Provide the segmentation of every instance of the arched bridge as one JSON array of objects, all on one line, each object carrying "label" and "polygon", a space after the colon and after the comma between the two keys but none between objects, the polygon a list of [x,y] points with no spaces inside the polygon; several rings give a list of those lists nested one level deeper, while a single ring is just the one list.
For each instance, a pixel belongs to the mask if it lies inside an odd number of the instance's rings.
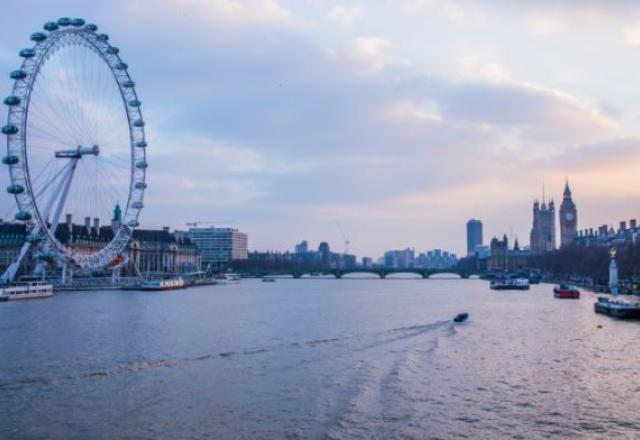
[{"label": "arched bridge", "polygon": [[354,268],[350,269],[332,269],[320,270],[312,273],[308,271],[286,270],[265,270],[242,274],[255,277],[272,276],[291,276],[294,278],[300,278],[311,275],[332,275],[339,280],[349,274],[369,274],[378,276],[381,279],[386,279],[389,275],[400,274],[415,274],[426,280],[434,275],[447,274],[457,275],[464,279],[468,278],[473,275],[483,275],[476,272],[468,272],[454,268],[444,269],[404,268]]},{"label": "arched bridge", "polygon": [[365,269],[361,268],[356,268],[352,269],[334,269],[327,272],[339,279],[346,275],[357,273],[373,274],[384,280],[387,276],[397,274],[413,274],[418,275],[424,279],[427,279],[434,275],[445,274],[451,274],[460,276],[462,278],[469,278],[474,273],[469,273],[465,271],[461,271],[454,268],[446,269],[434,269],[412,268],[369,268]]}]

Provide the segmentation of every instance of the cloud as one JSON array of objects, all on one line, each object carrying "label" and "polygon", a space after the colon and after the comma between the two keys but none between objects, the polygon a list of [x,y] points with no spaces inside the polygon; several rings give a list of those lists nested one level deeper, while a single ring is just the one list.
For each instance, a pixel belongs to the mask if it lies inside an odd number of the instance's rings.
[{"label": "cloud", "polygon": [[192,26],[206,24],[220,26],[227,28],[254,26],[287,26],[293,24],[293,18],[290,12],[281,6],[274,0],[159,0],[154,3],[153,7],[149,9],[149,2],[142,0],[134,0],[125,4],[128,12],[147,20],[178,23],[188,23]]},{"label": "cloud", "polygon": [[394,63],[394,59],[389,55],[388,51],[392,47],[392,43],[386,39],[374,37],[367,38],[361,37],[346,42],[339,50],[338,55],[353,68],[360,73],[371,74],[378,73]]},{"label": "cloud", "polygon": [[451,23],[458,25],[478,25],[486,22],[487,18],[484,9],[476,2],[468,2],[456,0],[401,0],[400,2],[406,9],[412,13],[435,12],[446,18]]},{"label": "cloud", "polygon": [[494,83],[470,82],[447,87],[441,100],[443,113],[450,118],[455,118],[498,126],[512,127],[522,131],[523,137],[549,141],[553,139],[571,141],[584,137],[605,134],[616,128],[616,122],[593,106],[582,102],[568,93],[526,83]]},{"label": "cloud", "polygon": [[640,26],[636,26],[632,27],[627,27],[623,30],[625,38],[628,44],[634,47],[640,47]]},{"label": "cloud", "polygon": [[483,62],[475,56],[467,56],[461,58],[456,61],[456,70],[462,79],[474,81],[503,82],[510,80],[510,75],[504,66],[498,63],[487,62]]},{"label": "cloud", "polygon": [[569,30],[570,24],[562,17],[556,17],[545,14],[535,13],[528,18],[528,24],[535,35],[539,35],[548,36]]},{"label": "cloud", "polygon": [[[186,220],[232,218],[251,235],[251,248],[288,247],[298,239],[342,241],[334,225],[337,218],[352,236],[355,252],[376,255],[389,246],[462,247],[465,219],[478,216],[485,220],[487,235],[508,232],[511,226],[522,239],[530,226],[530,202],[544,181],[549,188],[561,188],[566,174],[578,183],[576,192],[584,195],[579,209],[587,209],[586,187],[597,192],[630,181],[630,164],[637,160],[636,142],[611,141],[634,134],[623,123],[629,108],[618,97],[620,87],[607,84],[597,89],[558,80],[558,65],[526,45],[541,39],[502,29],[504,22],[523,29],[530,15],[552,7],[552,2],[473,2],[499,33],[486,32],[482,20],[465,22],[470,13],[466,1],[451,1],[447,17],[443,1],[409,1],[382,14],[369,4],[365,13],[347,9],[330,10],[304,2],[247,1],[161,0],[150,9],[146,1],[98,2],[95,19],[119,46],[137,83],[149,135],[149,191],[143,219],[145,226],[180,225]],[[3,47],[19,49],[33,29],[29,19],[23,30],[9,33]],[[406,27],[415,17],[425,24],[411,39],[403,39],[396,22]],[[555,33],[559,39],[574,33],[574,24],[565,30],[542,23],[542,31]],[[544,75],[530,73],[519,52],[523,50]],[[602,60],[585,60],[598,73]],[[407,14],[407,7],[421,8],[425,15]],[[618,111],[612,112],[599,103],[612,101]],[[464,12],[451,32],[456,9]],[[336,29],[335,21],[353,25]],[[52,7],[41,15],[59,13]],[[562,2],[564,9],[579,3]],[[506,36],[514,41],[494,42]],[[630,195],[635,185],[623,190]],[[12,202],[6,197],[1,208]]]},{"label": "cloud", "polygon": [[327,16],[331,19],[343,25],[348,26],[352,24],[356,20],[362,17],[362,9],[357,6],[348,6],[339,5],[332,7]]}]

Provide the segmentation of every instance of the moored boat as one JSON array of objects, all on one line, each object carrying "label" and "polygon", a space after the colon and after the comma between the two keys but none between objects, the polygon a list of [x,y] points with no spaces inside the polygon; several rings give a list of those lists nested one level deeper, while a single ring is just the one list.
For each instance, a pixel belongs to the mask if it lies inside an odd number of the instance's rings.
[{"label": "moored boat", "polygon": [[273,277],[269,276],[266,276],[262,278],[262,282],[274,282],[277,280]]},{"label": "moored boat", "polygon": [[186,287],[186,285],[183,278],[179,277],[174,278],[158,279],[147,279],[139,286],[138,290],[149,291],[158,291],[171,290],[182,289]]},{"label": "moored boat", "polygon": [[497,278],[491,281],[490,286],[491,290],[529,290],[530,287],[528,279],[523,277],[519,277],[517,278]]},{"label": "moored boat", "polygon": [[561,284],[554,287],[553,291],[554,293],[554,297],[561,299],[580,299],[580,291],[574,286],[563,284]]},{"label": "moored boat", "polygon": [[640,303],[630,303],[611,299],[604,297],[598,297],[598,301],[594,305],[595,312],[622,319],[640,319]]},{"label": "moored boat", "polygon": [[53,288],[51,284],[39,280],[37,281],[28,281],[2,287],[0,287],[0,301],[5,301],[23,299],[28,299],[49,297],[53,296]]},{"label": "moored boat", "polygon": [[215,276],[215,280],[216,280],[218,284],[234,284],[239,283],[241,279],[239,275],[238,275],[234,273],[229,272],[225,273],[221,273]]}]

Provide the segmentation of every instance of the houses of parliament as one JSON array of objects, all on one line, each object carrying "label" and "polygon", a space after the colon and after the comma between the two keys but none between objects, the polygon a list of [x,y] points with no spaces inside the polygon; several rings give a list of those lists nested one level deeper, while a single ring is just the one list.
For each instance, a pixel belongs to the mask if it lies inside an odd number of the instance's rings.
[{"label": "houses of parliament", "polygon": [[[556,249],[556,225],[555,220],[556,210],[554,201],[552,200],[547,203],[543,197],[542,204],[537,199],[533,205],[533,224],[530,237],[530,248],[532,252],[546,252]],[[562,247],[572,243],[577,234],[577,209],[575,204],[572,199],[572,196],[568,181],[566,181],[562,202],[559,211],[560,237],[560,246]]]}]

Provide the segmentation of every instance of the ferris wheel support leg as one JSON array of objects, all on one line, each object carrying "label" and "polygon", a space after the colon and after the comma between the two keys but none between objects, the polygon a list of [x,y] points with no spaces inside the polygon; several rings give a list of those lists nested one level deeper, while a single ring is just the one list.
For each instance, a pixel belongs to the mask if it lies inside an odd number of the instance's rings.
[{"label": "ferris wheel support leg", "polygon": [[60,217],[62,213],[69,191],[79,159],[72,159],[69,169],[62,181],[64,184],[64,188],[56,209],[54,216],[51,230],[55,232],[59,223]]},{"label": "ferris wheel support leg", "polygon": [[[15,261],[8,267],[0,278],[0,282],[5,283],[12,282],[16,275],[22,261],[31,247],[31,242],[27,241],[23,245],[19,254]],[[47,218],[56,199],[63,187],[65,181],[64,177],[57,186],[53,196],[48,202],[44,212],[45,216]],[[39,225],[36,225],[29,235],[36,238],[40,231]],[[39,274],[44,273],[44,269],[39,262],[34,270],[34,273]],[[67,165],[68,169],[64,172],[65,176],[71,172],[74,167],[72,164]]]},{"label": "ferris wheel support leg", "polygon": [[75,163],[71,162],[65,166],[65,170],[63,176],[57,184],[55,189],[52,193],[51,197],[48,201],[43,212],[43,219],[48,218],[52,208],[55,202],[58,198],[60,194],[64,187],[70,173],[74,167]]},{"label": "ferris wheel support leg", "polygon": [[[66,170],[63,174],[52,196],[48,202],[45,209],[45,217],[48,217],[57,199],[58,202],[50,230],[55,234],[60,218],[62,211],[64,207],[78,162],[78,158],[73,158],[66,166]],[[34,269],[34,274],[42,277],[43,279],[46,275],[45,264],[41,261],[39,261]],[[42,247],[42,254],[47,255],[50,249],[49,242],[45,241]]]},{"label": "ferris wheel support leg", "polygon": [[9,265],[5,271],[0,279],[0,282],[4,283],[8,283],[13,281],[16,275],[20,265],[29,250],[31,246],[31,242],[25,242],[22,247],[18,256],[14,262]]}]

